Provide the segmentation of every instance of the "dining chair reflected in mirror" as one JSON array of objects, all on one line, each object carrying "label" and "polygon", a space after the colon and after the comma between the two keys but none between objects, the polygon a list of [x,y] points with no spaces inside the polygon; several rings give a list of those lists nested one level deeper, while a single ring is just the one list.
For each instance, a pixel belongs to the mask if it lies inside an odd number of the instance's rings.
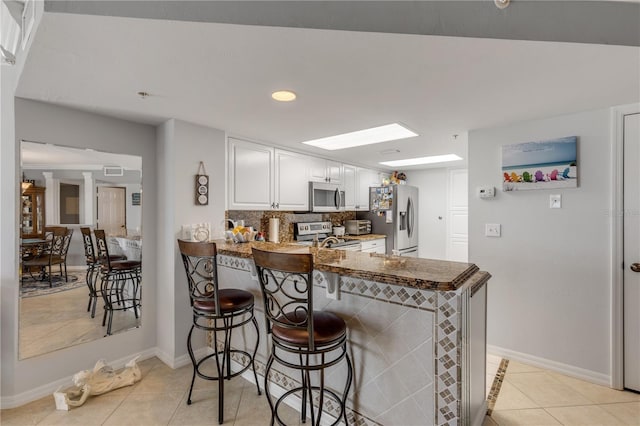
[{"label": "dining chair reflected in mirror", "polygon": [[64,266],[64,273],[65,281],[68,282],[67,263],[67,256],[73,234],[74,230],[70,228],[68,228],[64,236],[60,254],[60,273],[62,277],[62,271]]},{"label": "dining chair reflected in mirror", "polygon": [[[52,267],[55,265],[60,265],[60,272],[62,277],[62,266],[63,261],[62,254],[65,238],[67,231],[67,227],[56,227],[55,229],[45,230],[45,238],[43,242],[38,243],[38,247],[34,249],[34,255],[30,257],[26,257],[22,262],[22,281],[24,281],[25,275],[28,274],[35,280],[40,281],[48,281],[51,289],[53,286],[52,276],[53,278]],[[37,272],[38,276],[34,276],[34,272]]]}]

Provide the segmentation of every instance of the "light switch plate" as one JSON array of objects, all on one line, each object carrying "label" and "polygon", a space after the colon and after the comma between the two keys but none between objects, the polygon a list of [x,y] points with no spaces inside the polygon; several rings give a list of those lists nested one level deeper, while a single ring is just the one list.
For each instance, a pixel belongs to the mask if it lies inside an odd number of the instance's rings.
[{"label": "light switch plate", "polygon": [[501,235],[501,225],[499,224],[485,224],[485,236],[490,237],[500,237]]},{"label": "light switch plate", "polygon": [[561,196],[561,194],[551,194],[549,200],[549,208],[555,209],[554,208],[558,209],[562,207]]}]

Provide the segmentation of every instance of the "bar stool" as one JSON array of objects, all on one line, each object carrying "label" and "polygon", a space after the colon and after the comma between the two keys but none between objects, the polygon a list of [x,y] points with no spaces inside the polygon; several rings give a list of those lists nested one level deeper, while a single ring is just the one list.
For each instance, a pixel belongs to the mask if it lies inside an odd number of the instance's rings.
[{"label": "bar stool", "polygon": [[[102,324],[104,327],[108,316],[107,335],[111,335],[111,331],[114,311],[125,311],[132,308],[136,319],[139,319],[139,308],[141,308],[141,261],[127,260],[120,260],[114,261],[109,254],[108,247],[104,230],[97,229],[93,231],[96,239],[99,267],[101,278],[100,292],[103,298],[105,304]],[[126,287],[128,282],[130,282],[130,286]]]},{"label": "bar stool", "polygon": [[[271,426],[276,419],[281,426],[285,424],[278,414],[278,408],[284,399],[297,392],[302,392],[301,422],[306,422],[307,400],[310,405],[311,423],[316,426],[321,423],[322,410],[325,394],[336,401],[341,408],[334,425],[338,424],[342,416],[347,425],[346,400],[353,376],[352,364],[347,351],[347,340],[346,325],[343,319],[328,311],[313,311],[313,256],[309,254],[293,254],[270,252],[252,248],[253,257],[257,270],[263,296],[267,333],[272,335],[272,346],[265,372],[265,393],[272,411]],[[301,385],[286,392],[274,403],[269,392],[268,377],[274,360],[284,366],[301,371]],[[338,363],[346,359],[348,373],[344,391],[341,399],[332,389],[325,388],[324,370]],[[317,371],[319,375],[319,386],[311,385],[310,371]],[[313,390],[319,395],[317,417],[314,408]],[[297,356],[298,362],[292,361]]]},{"label": "bar stool", "polygon": [[[85,259],[87,267],[86,277],[86,281],[89,291],[89,300],[87,312],[91,311],[91,318],[95,318],[95,311],[99,294],[100,290],[96,285],[96,280],[99,270],[99,261],[96,253],[90,227],[79,227],[82,234],[85,254]],[[109,257],[111,261],[115,261],[126,260],[126,256],[116,255],[110,255]]]},{"label": "bar stool", "polygon": [[[196,375],[206,380],[218,380],[218,423],[223,424],[224,394],[224,379],[228,380],[245,372],[248,368],[252,367],[259,396],[261,394],[255,367],[255,357],[259,343],[259,328],[254,315],[254,296],[249,292],[239,289],[219,288],[216,262],[217,248],[214,242],[194,242],[177,240],[187,276],[193,321],[187,340],[187,348],[193,367],[193,373],[187,403],[191,405],[191,397]],[[249,323],[253,323],[257,335],[253,355],[243,350],[231,349],[231,340],[232,330]],[[195,328],[212,333],[213,353],[205,356],[199,360],[196,359],[192,345],[192,336]],[[236,372],[231,372],[231,353],[239,354],[249,359],[246,366]],[[202,371],[203,364],[214,356],[217,375],[213,376],[206,374]],[[218,343],[218,332],[223,332],[224,344]]]}]

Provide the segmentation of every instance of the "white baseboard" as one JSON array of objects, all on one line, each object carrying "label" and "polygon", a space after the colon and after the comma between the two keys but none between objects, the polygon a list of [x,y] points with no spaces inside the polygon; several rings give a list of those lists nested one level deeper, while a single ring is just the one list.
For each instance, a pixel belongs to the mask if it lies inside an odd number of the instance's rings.
[{"label": "white baseboard", "polygon": [[612,378],[608,375],[547,359],[528,354],[507,349],[492,345],[487,345],[487,352],[494,355],[500,356],[504,358],[517,361],[537,367],[546,369],[589,382],[603,386],[610,387]]},{"label": "white baseboard", "polygon": [[[0,398],[0,408],[5,409],[18,407],[28,403],[52,394],[61,387],[70,387],[73,383],[73,375],[66,377],[24,392],[19,394]],[[141,361],[156,356],[156,349],[152,348],[147,350],[123,357],[119,359],[107,362],[115,369],[123,368],[128,361],[139,355],[139,361]]]}]

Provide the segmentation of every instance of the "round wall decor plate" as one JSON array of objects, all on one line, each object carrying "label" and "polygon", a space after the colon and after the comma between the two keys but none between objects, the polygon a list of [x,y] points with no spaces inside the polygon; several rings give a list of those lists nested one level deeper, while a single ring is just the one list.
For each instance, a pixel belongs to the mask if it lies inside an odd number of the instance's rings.
[{"label": "round wall decor plate", "polygon": [[198,198],[198,202],[201,204],[206,204],[208,199],[206,195],[199,195]]},{"label": "round wall decor plate", "polygon": [[207,228],[206,227],[200,226],[201,227],[197,227],[193,235],[195,240],[199,242],[204,242],[208,241],[209,237],[209,232]]}]

